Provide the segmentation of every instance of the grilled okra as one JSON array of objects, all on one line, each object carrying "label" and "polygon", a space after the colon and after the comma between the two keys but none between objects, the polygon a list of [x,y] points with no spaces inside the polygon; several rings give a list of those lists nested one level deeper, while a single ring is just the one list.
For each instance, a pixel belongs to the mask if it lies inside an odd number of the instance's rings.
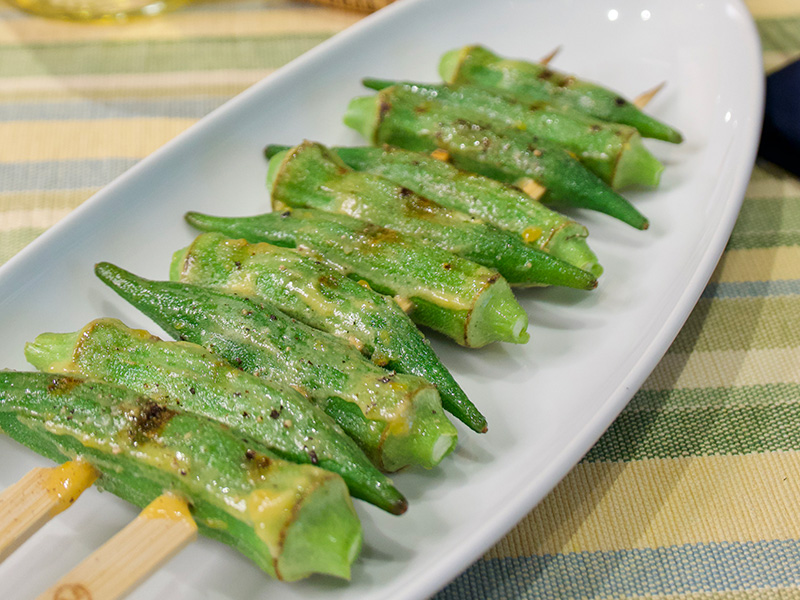
[{"label": "grilled okra", "polygon": [[185,217],[190,224],[203,231],[216,231],[231,237],[292,247],[304,246],[319,254],[355,279],[364,281],[377,292],[397,297],[400,301],[409,303],[410,315],[414,321],[446,335],[458,343],[468,347],[480,347],[495,341],[522,343],[528,342],[527,315],[515,299],[506,280],[497,272],[401,233],[349,217],[304,209],[288,209],[282,212],[239,218],[217,217],[189,212]]},{"label": "grilled okra", "polygon": [[516,98],[526,102],[545,102],[592,116],[607,121],[624,124],[636,128],[642,136],[679,144],[683,138],[678,131],[644,113],[616,92],[600,86],[551,69],[545,65],[519,60],[503,59],[482,46],[467,46],[446,53],[440,61],[439,73],[447,83],[468,83],[513,94]]},{"label": "grilled okra", "polygon": [[310,465],[297,465],[285,462],[255,442],[244,439],[218,423],[142,397],[129,390],[109,384],[66,375],[0,371],[0,429],[15,440],[56,462],[79,459],[89,462],[101,473],[96,485],[142,508],[167,490],[186,499],[200,532],[234,547],[271,575],[290,582],[318,572],[347,578],[361,544],[362,532],[345,484],[339,476]]},{"label": "grilled okra", "polygon": [[641,136],[635,128],[601,121],[581,114],[553,107],[544,103],[522,102],[510,97],[468,84],[454,85],[439,85],[399,82],[365,78],[364,85],[372,89],[379,90],[396,85],[424,100],[433,99],[449,108],[453,117],[484,122],[497,131],[506,131],[511,135],[517,135],[536,143],[540,138],[563,147],[600,178],[615,189],[638,185],[657,186],[664,166],[642,145]]},{"label": "grilled okra", "polygon": [[95,267],[96,274],[116,292],[152,319],[174,338],[199,344],[243,370],[270,381],[295,388],[325,411],[362,449],[382,470],[394,471],[410,465],[435,466],[456,446],[457,432],[445,415],[436,388],[422,378],[384,370],[368,360],[353,346],[340,338],[312,328],[289,317],[264,299],[256,303],[248,299],[189,284],[146,280],[108,263],[101,263]]},{"label": "grilled okra", "polygon": [[[388,146],[380,147],[338,147],[333,150],[351,168],[379,175],[441,205],[472,215],[505,230],[519,234],[529,244],[599,277],[603,270],[586,241],[588,232],[585,227],[535,201],[518,189],[490,178],[460,170],[447,162],[425,154]],[[283,146],[269,146],[266,150],[268,157],[288,148]]]},{"label": "grilled okra", "polygon": [[294,390],[270,383],[235,368],[198,345],[187,342],[162,341],[143,330],[133,330],[114,319],[98,319],[75,333],[45,333],[26,345],[25,354],[29,362],[42,371],[80,374],[123,386],[172,408],[177,408],[212,418],[261,443],[283,459],[298,463],[311,463],[341,475],[348,485],[352,494],[397,515],[407,510],[407,502],[386,476],[379,472],[358,447],[325,413]]},{"label": "grilled okra", "polygon": [[560,204],[602,212],[640,229],[647,229],[647,219],[623,197],[613,190],[561,147],[544,139],[532,140],[522,132],[498,131],[485,121],[470,120],[454,116],[453,111],[434,98],[422,98],[398,85],[381,90],[374,96],[356,98],[350,102],[344,120],[345,124],[360,132],[372,145],[388,144],[419,152],[445,151],[456,167],[490,177],[514,185],[531,179],[547,189],[541,199],[545,203]]},{"label": "grilled okra", "polygon": [[525,243],[521,237],[497,228],[469,215],[443,207],[379,176],[350,169],[331,151],[319,144],[307,141],[290,150],[276,155],[271,161],[267,179],[274,211],[286,206],[318,209],[329,213],[346,215],[422,239],[469,260],[497,270],[512,286],[553,285],[592,290],[598,283],[593,275]]},{"label": "grilled okra", "polygon": [[176,252],[170,271],[170,279],[208,287],[251,298],[258,303],[269,302],[293,318],[346,340],[377,364],[397,371],[420,376],[437,386],[444,408],[476,432],[486,431],[486,421],[435,354],[422,334],[394,300],[354,281],[308,253],[264,243],[251,244],[242,239],[233,240],[216,233],[201,234],[187,249]]}]

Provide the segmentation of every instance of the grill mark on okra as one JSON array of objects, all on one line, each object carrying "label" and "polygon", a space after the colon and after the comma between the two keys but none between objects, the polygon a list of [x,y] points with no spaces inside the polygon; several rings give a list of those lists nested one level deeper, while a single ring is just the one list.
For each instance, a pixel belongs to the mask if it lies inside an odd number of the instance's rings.
[{"label": "grill mark on okra", "polygon": [[128,431],[129,436],[134,444],[145,440],[154,438],[177,413],[165,406],[148,400],[133,416],[133,425]]},{"label": "grill mark on okra", "polygon": [[84,383],[82,380],[68,376],[64,376],[62,377],[54,378],[47,387],[47,392],[56,395],[65,395],[71,393],[73,389]]}]

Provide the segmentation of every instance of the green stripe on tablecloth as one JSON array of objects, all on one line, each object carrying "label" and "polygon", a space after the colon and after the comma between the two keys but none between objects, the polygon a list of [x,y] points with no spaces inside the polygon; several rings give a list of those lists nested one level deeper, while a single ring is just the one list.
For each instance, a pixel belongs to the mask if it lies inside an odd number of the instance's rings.
[{"label": "green stripe on tablecloth", "polygon": [[721,600],[728,597],[725,592],[750,592],[753,598],[772,599],[797,598],[800,584],[800,540],[770,540],[756,542],[691,544],[662,548],[623,549],[612,551],[571,553],[543,556],[481,560],[472,565],[462,577],[435,596],[435,600],[462,600],[466,599],[497,600],[570,600],[574,599],[656,597],[667,594],[703,594],[704,600]]},{"label": "green stripe on tablecloth", "polygon": [[749,198],[745,200],[728,244],[728,248],[735,249],[740,249],[796,245],[800,244],[800,197],[790,197],[760,198]]},{"label": "green stripe on tablecloth", "polygon": [[0,47],[0,78],[7,77],[45,75],[52,76],[84,74],[143,73],[200,70],[278,68],[333,35],[324,33],[266,37],[254,37],[206,38],[175,41],[154,40],[143,42],[117,42],[105,41]]},{"label": "green stripe on tablecloth", "polygon": [[760,35],[763,50],[768,51],[779,50],[788,51],[800,49],[800,16],[795,17],[784,17],[777,19],[763,19],[756,22],[757,28]]},{"label": "green stripe on tablecloth", "polygon": [[6,262],[45,231],[47,228],[21,228],[3,232],[0,232],[0,265]]},{"label": "green stripe on tablecloth", "polygon": [[673,354],[703,351],[750,350],[796,347],[800,334],[800,296],[775,296],[714,299],[701,299],[668,351]]},{"label": "green stripe on tablecloth", "polygon": [[673,458],[706,455],[741,455],[760,452],[791,451],[800,450],[800,427],[786,426],[800,422],[800,386],[793,384],[774,384],[743,387],[641,391],[635,395],[629,407],[618,417],[599,441],[584,458],[583,462],[607,462]]}]

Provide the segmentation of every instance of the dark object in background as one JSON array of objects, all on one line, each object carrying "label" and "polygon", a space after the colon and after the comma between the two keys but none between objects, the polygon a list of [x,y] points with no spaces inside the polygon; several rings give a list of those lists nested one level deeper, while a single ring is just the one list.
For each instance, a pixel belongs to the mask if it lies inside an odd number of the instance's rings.
[{"label": "dark object in background", "polygon": [[764,122],[759,150],[759,156],[783,168],[800,177],[800,59],[768,76],[766,82],[766,94]]}]

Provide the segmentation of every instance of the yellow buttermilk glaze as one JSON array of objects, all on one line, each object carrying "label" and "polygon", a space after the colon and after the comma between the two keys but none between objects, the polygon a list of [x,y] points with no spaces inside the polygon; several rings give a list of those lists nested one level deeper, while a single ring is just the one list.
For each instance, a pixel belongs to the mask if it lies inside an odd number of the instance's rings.
[{"label": "yellow buttermilk glaze", "polygon": [[67,461],[61,465],[50,469],[49,476],[45,484],[47,492],[54,503],[51,513],[54,516],[65,510],[72,505],[85,489],[92,485],[98,474],[94,467],[87,463],[80,461]]},{"label": "yellow buttermilk glaze", "polygon": [[532,243],[538,240],[542,236],[543,232],[541,227],[535,226],[530,226],[525,228],[522,232],[522,236],[523,240],[527,243]]},{"label": "yellow buttermilk glaze", "polygon": [[250,493],[246,500],[246,512],[251,521],[258,536],[268,547],[273,557],[279,556],[281,551],[281,532],[288,522],[292,519],[294,506],[298,503],[299,499],[296,490],[291,488],[288,490],[278,491],[266,489],[257,489]]},{"label": "yellow buttermilk glaze", "polygon": [[188,505],[184,499],[169,493],[165,493],[154,500],[143,509],[139,516],[146,519],[165,519],[173,521],[182,521],[193,522]]}]

